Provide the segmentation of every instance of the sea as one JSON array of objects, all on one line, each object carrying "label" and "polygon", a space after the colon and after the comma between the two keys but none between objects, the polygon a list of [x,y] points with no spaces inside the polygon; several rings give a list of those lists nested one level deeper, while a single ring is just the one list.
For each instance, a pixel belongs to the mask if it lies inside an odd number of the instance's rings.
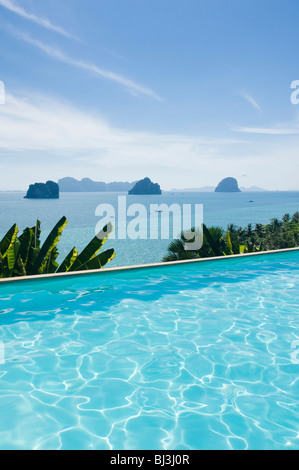
[{"label": "sea", "polygon": [[[190,225],[196,225],[196,215],[202,207],[203,221],[207,226],[219,226],[225,229],[230,224],[244,227],[250,224],[269,223],[271,218],[280,218],[287,213],[291,215],[299,210],[299,192],[277,192],[206,193],[198,192],[165,192],[161,195],[141,196],[129,196],[125,193],[61,193],[58,200],[32,199],[24,199],[25,192],[0,192],[0,235],[1,239],[13,224],[16,222],[21,233],[24,228],[34,226],[37,219],[41,220],[42,236],[43,241],[57,222],[63,215],[67,218],[68,224],[63,233],[58,246],[60,254],[58,261],[62,261],[73,247],[81,251],[96,234],[105,218],[111,220],[114,226],[114,233],[105,244],[105,249],[114,247],[116,254],[115,258],[109,263],[109,267],[136,265],[160,262],[167,252],[167,248],[171,241],[179,235],[173,225],[171,216],[169,234],[165,230],[165,225],[158,218],[167,217],[167,213],[159,211],[156,205],[165,204],[167,208],[174,204],[180,207],[183,215],[185,209],[189,208],[191,215]],[[154,239],[150,237],[151,231],[151,224],[153,220],[159,223],[158,237]],[[123,228],[131,223],[135,236],[127,236]],[[148,227],[146,236],[139,226]],[[115,218],[111,215],[114,209]],[[120,224],[123,232],[119,232]],[[144,238],[138,238],[138,234]],[[141,212],[140,206],[144,208]]]}]

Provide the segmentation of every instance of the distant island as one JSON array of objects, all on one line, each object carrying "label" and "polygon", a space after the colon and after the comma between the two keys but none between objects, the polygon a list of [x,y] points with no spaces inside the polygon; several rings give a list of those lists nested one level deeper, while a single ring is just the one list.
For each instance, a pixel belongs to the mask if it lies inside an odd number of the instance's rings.
[{"label": "distant island", "polygon": [[[215,186],[203,186],[205,187],[191,188],[187,188],[179,189],[175,188],[171,189],[171,192],[207,192],[212,193],[210,192],[215,192]],[[257,186],[246,187],[240,186],[241,193],[242,192],[269,192],[269,190],[264,189]]]},{"label": "distant island", "polygon": [[189,188],[185,188],[179,189],[175,188],[171,189],[171,192],[214,192],[215,188],[215,186],[203,186],[205,187]]},{"label": "distant island", "polygon": [[58,183],[61,192],[126,192],[133,188],[136,182],[128,183],[130,182],[110,182],[112,183],[98,182],[94,181],[89,178],[83,178],[81,181],[71,177],[66,177],[59,180]]},{"label": "distant island", "polygon": [[242,192],[268,192],[268,190],[255,186],[247,187],[249,188],[240,186],[241,193]]},{"label": "distant island", "polygon": [[236,179],[231,177],[229,177],[224,179],[218,184],[218,185],[215,190],[215,192],[241,192],[241,191],[238,186],[238,183]]},{"label": "distant island", "polygon": [[24,199],[58,199],[59,197],[59,188],[58,184],[52,181],[48,181],[45,183],[37,183],[30,185],[26,195]]},{"label": "distant island", "polygon": [[[100,181],[94,181],[89,178],[84,178],[80,180],[70,177],[65,177],[58,180],[58,189],[53,187],[56,183],[49,181],[45,184],[41,183],[36,183],[35,185],[31,185],[25,198],[59,198],[59,192],[127,192],[130,194],[162,194],[159,184],[155,184],[148,178],[139,181],[127,182],[112,182],[108,183]],[[217,187],[213,186],[206,186],[194,188],[171,189],[170,192],[230,192],[270,192],[257,186],[245,187],[239,187],[236,178],[225,178],[219,183]]]},{"label": "distant island", "polygon": [[133,188],[129,191],[128,195],[161,195],[162,193],[159,184],[156,183],[152,183],[150,179],[146,177],[142,180],[138,181]]}]

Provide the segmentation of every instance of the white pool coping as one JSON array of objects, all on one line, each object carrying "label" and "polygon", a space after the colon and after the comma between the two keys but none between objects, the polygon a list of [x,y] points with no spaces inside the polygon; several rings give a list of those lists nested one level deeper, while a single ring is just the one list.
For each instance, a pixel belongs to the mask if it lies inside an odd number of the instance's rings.
[{"label": "white pool coping", "polygon": [[96,270],[81,271],[62,273],[58,273],[42,275],[26,276],[22,277],[8,278],[0,279],[0,285],[4,283],[10,283],[32,281],[39,281],[45,279],[53,279],[78,276],[110,273],[117,272],[138,270],[143,269],[163,267],[166,268],[175,265],[185,265],[195,263],[200,263],[217,261],[222,260],[229,260],[241,258],[247,258],[252,256],[256,256],[276,254],[290,252],[299,250],[299,246],[294,248],[290,248],[278,250],[272,250],[260,252],[247,253],[243,254],[222,256],[187,260],[183,260],[171,262],[154,263],[142,265],[125,266],[109,268],[104,268]]}]

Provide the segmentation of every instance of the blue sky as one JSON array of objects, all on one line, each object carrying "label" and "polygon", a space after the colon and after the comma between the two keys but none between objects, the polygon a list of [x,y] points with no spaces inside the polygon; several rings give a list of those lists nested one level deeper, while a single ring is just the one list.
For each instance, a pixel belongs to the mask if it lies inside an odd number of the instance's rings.
[{"label": "blue sky", "polygon": [[106,181],[131,181],[148,176],[165,189],[216,185],[222,177],[235,176],[242,186],[256,185],[269,189],[298,189],[299,106],[291,103],[291,82],[299,79],[298,54],[298,0],[130,0],[0,0],[0,79],[6,86],[5,104],[0,104],[0,189],[26,189],[30,183],[69,176]]}]

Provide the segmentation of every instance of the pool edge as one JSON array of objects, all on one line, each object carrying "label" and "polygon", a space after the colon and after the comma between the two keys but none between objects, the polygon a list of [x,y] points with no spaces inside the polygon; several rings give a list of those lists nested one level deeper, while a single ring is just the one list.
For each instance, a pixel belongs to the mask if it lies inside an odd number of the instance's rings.
[{"label": "pool edge", "polygon": [[125,266],[110,268],[105,268],[94,270],[83,271],[63,273],[58,273],[42,275],[26,276],[25,277],[9,278],[0,279],[0,284],[17,283],[31,281],[36,281],[48,279],[58,279],[68,277],[73,277],[87,275],[91,275],[126,271],[139,270],[151,268],[156,268],[167,267],[175,265],[184,265],[188,264],[210,262],[224,260],[228,261],[229,260],[241,258],[247,258],[253,256],[260,256],[290,252],[295,251],[299,251],[299,246],[294,248],[290,248],[278,250],[274,250],[242,254],[203,258],[170,262],[154,263],[142,265]]}]

